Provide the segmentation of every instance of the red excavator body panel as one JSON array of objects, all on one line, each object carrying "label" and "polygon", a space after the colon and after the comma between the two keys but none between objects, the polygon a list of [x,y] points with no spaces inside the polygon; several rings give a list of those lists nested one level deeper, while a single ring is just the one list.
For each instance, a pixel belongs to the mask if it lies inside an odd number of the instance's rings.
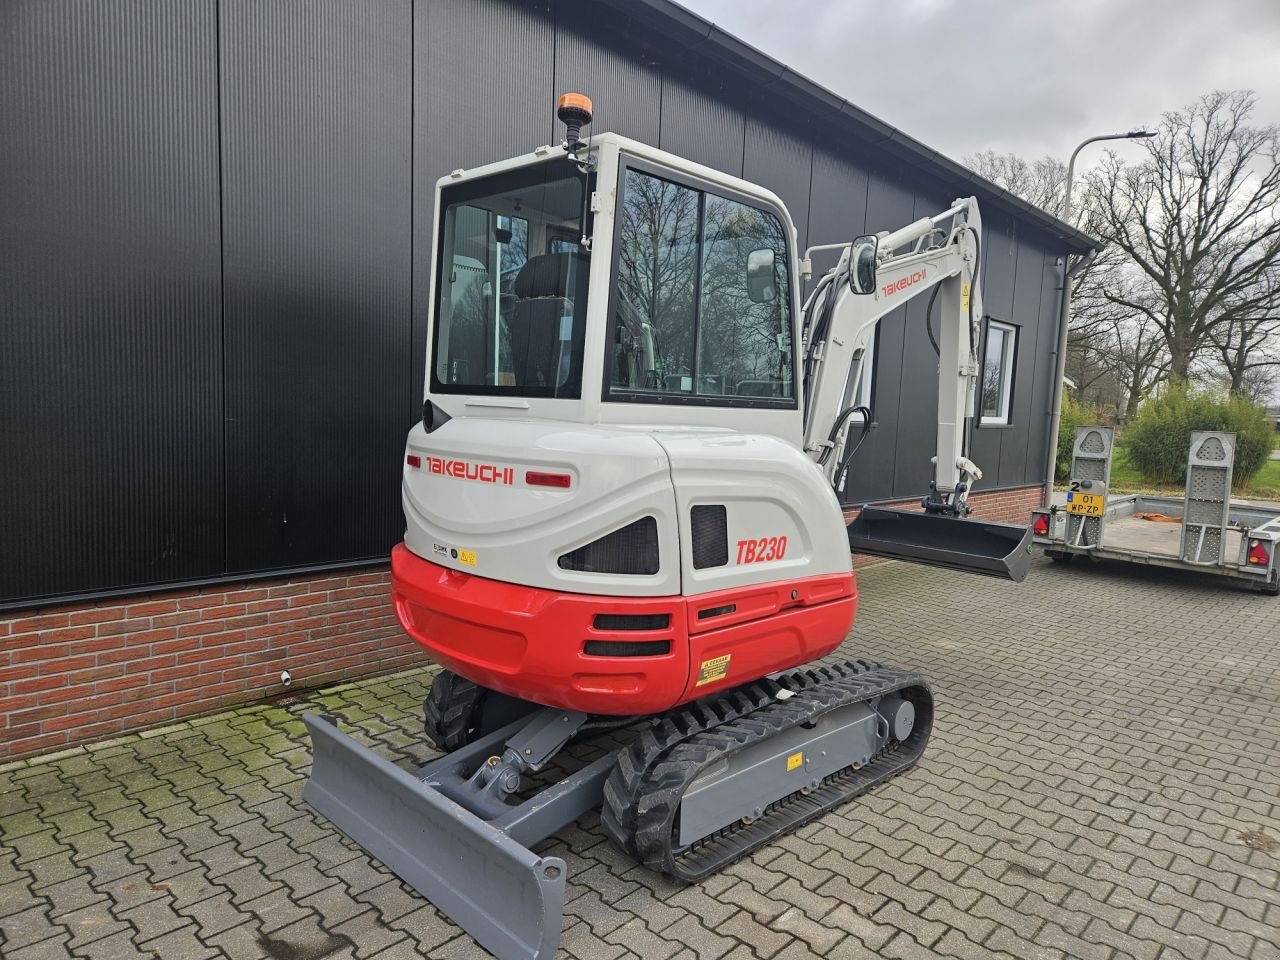
[{"label": "red excavator body panel", "polygon": [[496,581],[443,567],[420,558],[401,544],[391,553],[394,606],[401,624],[442,666],[486,688],[548,706],[594,714],[624,716],[658,713],[713,693],[813,661],[833,651],[848,634],[857,608],[855,575],[851,572],[762,584],[694,596],[618,597],[559,592]]}]

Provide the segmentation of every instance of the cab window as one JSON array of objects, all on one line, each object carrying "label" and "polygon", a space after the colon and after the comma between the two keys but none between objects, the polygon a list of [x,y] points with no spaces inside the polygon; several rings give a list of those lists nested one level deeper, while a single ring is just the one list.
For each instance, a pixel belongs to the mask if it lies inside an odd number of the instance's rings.
[{"label": "cab window", "polygon": [[560,161],[521,168],[491,177],[446,187],[441,193],[442,210],[433,337],[432,390],[436,392],[566,398],[580,397],[587,307],[588,257],[580,245],[588,183],[574,165]]},{"label": "cab window", "polygon": [[629,167],[623,175],[614,288],[611,309],[607,378],[610,399],[700,399],[704,403],[792,401],[791,299],[786,233],[777,215],[737,199],[708,192]]}]

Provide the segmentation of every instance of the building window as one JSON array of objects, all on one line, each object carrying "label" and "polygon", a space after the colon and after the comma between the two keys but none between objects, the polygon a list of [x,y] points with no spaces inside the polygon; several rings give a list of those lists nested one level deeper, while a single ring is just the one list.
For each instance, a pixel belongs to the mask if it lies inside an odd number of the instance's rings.
[{"label": "building window", "polygon": [[1010,409],[1017,341],[1017,327],[988,319],[981,386],[981,425],[1006,425],[1010,423]]},{"label": "building window", "polygon": [[610,400],[701,398],[701,402],[750,403],[792,401],[791,299],[786,234],[781,220],[769,211],[628,167],[625,172],[619,214],[618,247],[607,377]]}]

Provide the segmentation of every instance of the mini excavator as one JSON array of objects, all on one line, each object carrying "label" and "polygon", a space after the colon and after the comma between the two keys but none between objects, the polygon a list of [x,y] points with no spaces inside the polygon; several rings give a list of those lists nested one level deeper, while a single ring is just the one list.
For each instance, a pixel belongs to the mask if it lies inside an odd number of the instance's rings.
[{"label": "mini excavator", "polygon": [[[816,665],[848,636],[858,603],[850,550],[1020,580],[1029,568],[1031,530],[971,519],[967,496],[982,473],[966,449],[975,398],[981,220],[974,197],[895,230],[798,252],[795,226],[780,198],[762,187],[618,135],[582,136],[592,116],[588,97],[567,93],[558,104],[565,140],[513,159],[449,173],[436,183],[430,326],[423,419],[409,431],[403,467],[404,542],[391,553],[394,608],[403,627],[441,666],[425,704],[425,733],[445,754],[412,773],[386,760],[319,715],[307,714],[315,764],[303,798],[500,958],[549,958],[560,942],[566,862],[530,849],[595,808],[610,840],[634,859],[681,882],[694,882],[915,765],[933,726],[932,694],[922,675],[866,661]],[[935,476],[916,511],[869,505],[847,526],[836,494],[873,417],[858,400],[874,330],[883,316],[925,292],[939,366]],[[578,763],[564,747],[612,731],[601,757]],[[836,260],[801,303],[815,253]]]}]

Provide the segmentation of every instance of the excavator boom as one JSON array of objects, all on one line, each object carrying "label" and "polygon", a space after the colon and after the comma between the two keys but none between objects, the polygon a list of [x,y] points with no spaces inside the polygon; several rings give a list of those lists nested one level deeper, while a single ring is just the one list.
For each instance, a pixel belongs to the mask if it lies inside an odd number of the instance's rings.
[{"label": "excavator boom", "polygon": [[[838,488],[861,439],[850,444],[851,424],[859,416],[864,436],[873,414],[854,405],[863,378],[870,375],[864,362],[877,325],[885,316],[915,298],[929,293],[929,329],[938,358],[937,430],[933,480],[918,512],[868,504],[849,526],[849,543],[853,552],[922,563],[1021,581],[1030,567],[1030,528],[969,520],[968,494],[983,472],[968,456],[969,425],[972,421],[978,365],[975,354],[977,320],[983,315],[980,282],[981,220],[976,198],[960,198],[946,211],[891,232],[861,237],[841,247],[838,263],[821,278],[804,315],[806,392],[804,450],[817,462],[832,485]],[[933,321],[935,300],[939,322],[935,339]]]}]

